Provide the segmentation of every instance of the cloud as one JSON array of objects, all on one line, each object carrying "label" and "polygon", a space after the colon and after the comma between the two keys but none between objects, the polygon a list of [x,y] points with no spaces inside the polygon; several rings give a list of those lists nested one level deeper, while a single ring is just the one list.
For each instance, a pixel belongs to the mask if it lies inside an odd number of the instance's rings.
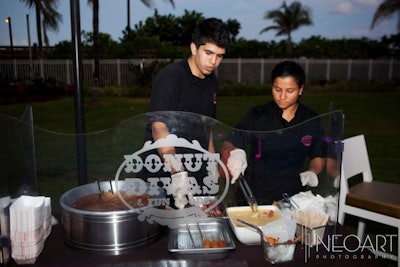
[{"label": "cloud", "polygon": [[351,3],[347,1],[348,2],[340,2],[333,11],[333,13],[340,14],[350,14],[351,12],[351,7],[352,7]]},{"label": "cloud", "polygon": [[372,7],[377,7],[378,5],[378,1],[376,0],[354,0],[355,3],[361,6]]}]

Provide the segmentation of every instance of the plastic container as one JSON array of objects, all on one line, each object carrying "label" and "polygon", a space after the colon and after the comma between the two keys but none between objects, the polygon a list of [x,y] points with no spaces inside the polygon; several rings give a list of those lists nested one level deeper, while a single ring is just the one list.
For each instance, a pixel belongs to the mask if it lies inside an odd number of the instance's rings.
[{"label": "plastic container", "polygon": [[[242,225],[234,221],[234,214],[238,212],[251,211],[251,208],[248,206],[239,206],[235,207],[230,207],[226,209],[231,227],[236,237],[242,244],[247,245],[261,245],[260,234],[256,230],[252,228],[245,225]],[[270,205],[265,205],[263,206],[258,206],[258,211],[261,213],[268,213],[272,211],[274,212],[274,216],[270,218],[274,220],[284,218],[280,211],[276,206]],[[262,225],[257,225],[261,230]]]},{"label": "plastic container", "polygon": [[273,264],[278,263],[285,262],[293,260],[294,256],[294,254],[297,242],[288,242],[284,243],[272,244],[268,243],[265,238],[263,238],[262,243],[262,247],[264,258],[269,262]]}]

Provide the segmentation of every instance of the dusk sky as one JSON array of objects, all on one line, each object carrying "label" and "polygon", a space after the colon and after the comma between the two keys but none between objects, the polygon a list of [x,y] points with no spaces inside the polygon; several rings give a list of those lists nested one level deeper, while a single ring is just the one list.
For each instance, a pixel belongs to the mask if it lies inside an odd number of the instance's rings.
[{"label": "dusk sky", "polygon": [[[312,26],[304,26],[294,32],[292,37],[295,43],[313,36],[320,36],[328,39],[359,38],[379,39],[385,35],[396,34],[397,15],[383,21],[371,31],[370,26],[375,11],[382,0],[302,0],[301,3],[311,9]],[[175,9],[170,5],[169,1],[153,0],[155,6],[151,9],[147,8],[140,0],[131,0],[131,28],[140,21],[144,21],[148,17],[153,17],[155,7],[161,15],[173,14],[178,17],[183,15],[185,10],[200,12],[206,17],[218,17],[225,21],[230,18],[240,21],[241,27],[238,37],[242,37],[248,40],[271,41],[278,41],[285,37],[275,37],[275,31],[259,34],[263,28],[272,25],[272,21],[263,18],[267,11],[279,8],[283,2],[282,0],[205,0],[201,1],[195,0],[175,0]],[[0,0],[0,16],[2,20],[0,24],[0,46],[10,46],[8,23],[3,20],[11,16],[13,41],[14,46],[28,45],[28,38],[26,17],[29,13],[31,43],[37,43],[36,24],[34,9],[28,9],[20,0]],[[109,34],[118,43],[127,24],[127,0],[100,0],[100,32]],[[70,15],[70,0],[60,0],[57,10],[61,13],[63,22],[59,26],[59,32],[49,32],[50,44],[53,45],[64,40],[71,40]],[[85,0],[80,2],[81,20],[81,29],[88,32],[92,32],[92,13],[91,8]],[[294,1],[287,1],[288,5]]]}]

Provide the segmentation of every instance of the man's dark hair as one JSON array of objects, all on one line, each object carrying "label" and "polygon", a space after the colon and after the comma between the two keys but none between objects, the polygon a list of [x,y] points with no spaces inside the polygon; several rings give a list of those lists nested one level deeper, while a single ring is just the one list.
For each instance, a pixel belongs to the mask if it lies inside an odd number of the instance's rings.
[{"label": "man's dark hair", "polygon": [[209,18],[200,22],[194,31],[192,38],[192,42],[198,47],[207,43],[212,43],[222,48],[227,48],[229,41],[229,32],[227,27],[223,21],[219,19],[215,18]]},{"label": "man's dark hair", "polygon": [[302,67],[297,63],[293,61],[284,61],[279,63],[274,67],[274,68],[271,73],[271,79],[272,83],[277,77],[292,77],[295,79],[298,86],[300,88],[304,85],[305,81],[305,73]]}]

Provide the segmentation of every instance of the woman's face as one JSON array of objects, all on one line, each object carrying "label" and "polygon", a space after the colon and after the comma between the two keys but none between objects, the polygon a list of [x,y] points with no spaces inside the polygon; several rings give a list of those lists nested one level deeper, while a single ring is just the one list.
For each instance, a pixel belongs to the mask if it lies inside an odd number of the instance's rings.
[{"label": "woman's face", "polygon": [[210,74],[218,67],[222,60],[224,53],[225,55],[226,49],[219,47],[216,45],[211,43],[207,43],[196,48],[195,44],[192,42],[191,47],[192,57],[195,65],[191,68],[193,75],[198,76],[196,77],[203,78]]},{"label": "woman's face", "polygon": [[272,87],[272,93],[274,101],[278,105],[280,109],[285,110],[296,105],[299,97],[302,93],[303,89],[303,85],[300,89],[298,86],[295,79],[290,76],[288,77],[277,77],[274,81]]}]

